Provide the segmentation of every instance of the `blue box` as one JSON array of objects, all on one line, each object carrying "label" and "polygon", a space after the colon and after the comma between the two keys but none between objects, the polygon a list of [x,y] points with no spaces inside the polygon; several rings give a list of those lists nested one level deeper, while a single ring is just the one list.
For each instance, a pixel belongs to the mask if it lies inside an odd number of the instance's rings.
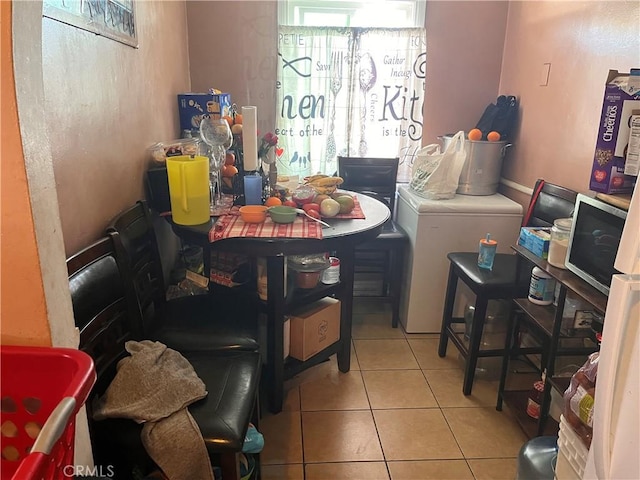
[{"label": "blue box", "polygon": [[550,228],[546,227],[522,227],[518,241],[518,245],[522,246],[533,253],[537,256],[546,260],[548,256],[549,245],[550,241]]},{"label": "blue box", "polygon": [[181,131],[186,130],[199,130],[200,122],[204,115],[212,115],[216,118],[231,114],[231,99],[230,94],[226,93],[217,94],[199,93],[186,93],[177,95]]}]

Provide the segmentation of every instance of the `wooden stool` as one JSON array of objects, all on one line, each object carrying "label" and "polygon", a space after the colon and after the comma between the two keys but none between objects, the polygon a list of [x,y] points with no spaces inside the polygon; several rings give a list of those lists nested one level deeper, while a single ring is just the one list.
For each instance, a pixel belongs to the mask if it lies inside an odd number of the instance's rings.
[{"label": "wooden stool", "polygon": [[[450,264],[438,353],[440,357],[445,357],[447,349],[447,341],[451,341],[465,359],[463,390],[464,396],[471,393],[478,357],[502,356],[505,349],[480,350],[480,346],[487,308],[489,300],[504,299],[510,300],[514,298],[524,297],[528,294],[529,275],[520,274],[520,281],[516,282],[516,256],[509,254],[497,254],[494,260],[493,270],[480,269],[477,264],[478,252],[455,252],[447,254]],[[452,325],[464,323],[464,318],[452,316],[458,280],[464,282],[476,296],[474,316],[472,320],[468,347],[454,330]]]}]

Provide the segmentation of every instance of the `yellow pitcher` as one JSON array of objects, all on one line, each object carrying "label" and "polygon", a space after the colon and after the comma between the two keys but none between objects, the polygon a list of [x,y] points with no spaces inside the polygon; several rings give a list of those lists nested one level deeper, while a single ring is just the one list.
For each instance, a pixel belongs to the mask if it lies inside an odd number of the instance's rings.
[{"label": "yellow pitcher", "polygon": [[196,225],[206,223],[210,217],[209,163],[208,158],[203,156],[175,156],[166,158],[172,216],[175,223],[182,225]]}]

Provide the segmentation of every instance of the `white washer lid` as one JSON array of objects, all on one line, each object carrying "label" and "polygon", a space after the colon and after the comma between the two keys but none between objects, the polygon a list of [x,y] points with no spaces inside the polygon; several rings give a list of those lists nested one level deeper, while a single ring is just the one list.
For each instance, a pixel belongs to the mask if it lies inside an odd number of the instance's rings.
[{"label": "white washer lid", "polygon": [[427,213],[484,213],[518,215],[522,215],[522,206],[518,203],[500,194],[496,194],[487,196],[480,196],[460,195],[456,194],[454,198],[447,200],[433,200],[427,199],[416,194],[410,190],[408,185],[398,185],[399,196],[403,199],[414,209],[420,214]]}]

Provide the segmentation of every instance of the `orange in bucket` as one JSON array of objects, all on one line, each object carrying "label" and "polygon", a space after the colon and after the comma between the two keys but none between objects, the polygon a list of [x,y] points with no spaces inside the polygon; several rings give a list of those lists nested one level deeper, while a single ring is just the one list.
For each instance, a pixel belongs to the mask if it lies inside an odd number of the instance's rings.
[{"label": "orange in bucket", "polygon": [[481,130],[476,128],[472,129],[468,132],[468,139],[472,141],[477,141],[481,140],[483,135]]}]

